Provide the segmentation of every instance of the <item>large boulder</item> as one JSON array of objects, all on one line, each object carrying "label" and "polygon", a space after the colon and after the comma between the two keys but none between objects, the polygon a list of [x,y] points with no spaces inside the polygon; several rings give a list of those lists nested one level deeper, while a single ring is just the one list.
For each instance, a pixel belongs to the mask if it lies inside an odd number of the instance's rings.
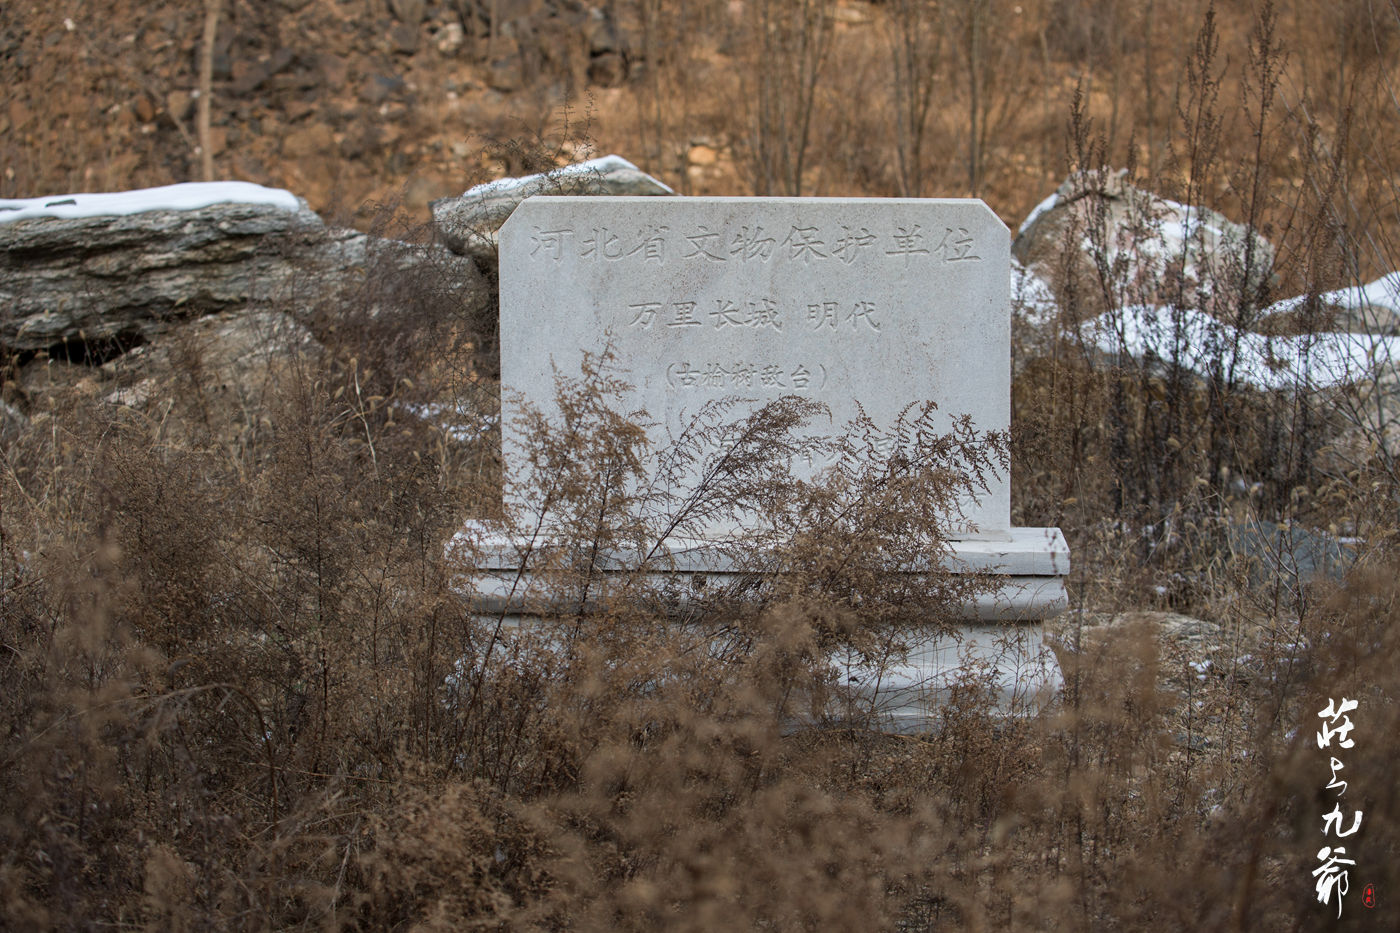
[{"label": "large boulder", "polygon": [[1247,306],[1257,307],[1274,268],[1274,248],[1260,234],[1208,208],[1181,204],[1130,185],[1126,172],[1101,171],[1076,172],[1030,214],[1020,228],[1011,248],[1016,259],[1055,288],[1059,295],[1074,294],[1074,317],[1082,319],[1113,308],[1169,306],[1196,310],[1235,324],[1242,296]]},{"label": "large boulder", "polygon": [[[14,442],[44,413],[82,409],[97,418],[131,415],[161,425],[166,437],[234,445],[260,425],[262,415],[293,382],[316,372],[326,361],[324,346],[356,341],[368,349],[358,362],[391,375],[405,345],[421,346],[450,338],[485,352],[491,346],[494,295],[472,261],[445,249],[329,228],[291,193],[236,182],[119,193],[0,202],[0,441]],[[396,373],[419,383],[421,372]]]},{"label": "large boulder", "polygon": [[528,197],[536,195],[639,195],[652,196],[675,195],[674,190],[616,154],[533,175],[504,178],[473,187],[460,196],[431,202],[433,222],[443,243],[455,253],[472,258],[484,273],[495,274],[498,264],[498,231],[517,206]]},{"label": "large boulder", "polygon": [[1125,173],[1089,172],[1072,176],[1024,220],[1012,247],[1013,374],[1019,375],[1034,359],[1052,357],[1067,338],[1090,365],[1179,366],[1199,389],[1209,380],[1226,380],[1231,388],[1300,394],[1324,416],[1323,469],[1343,474],[1378,458],[1391,462],[1400,457],[1400,271],[1374,281],[1266,303],[1275,250],[1262,236],[1208,208],[1185,206],[1129,185]]},{"label": "large boulder", "polygon": [[0,201],[0,351],[55,351],[66,358],[100,362],[166,334],[180,322],[208,315],[269,307],[302,308],[350,296],[363,286],[367,263],[382,261],[386,244],[397,268],[430,263],[439,271],[447,267],[464,306],[489,305],[490,291],[473,265],[441,249],[378,241],[357,231],[331,228],[290,193],[239,183],[180,185],[114,195],[76,195],[24,201]]}]

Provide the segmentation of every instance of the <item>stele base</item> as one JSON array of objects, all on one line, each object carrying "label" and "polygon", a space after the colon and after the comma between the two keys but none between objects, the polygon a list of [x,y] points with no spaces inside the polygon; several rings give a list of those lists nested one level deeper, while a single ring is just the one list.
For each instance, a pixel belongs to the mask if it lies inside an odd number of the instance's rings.
[{"label": "stele base", "polygon": [[[897,663],[874,672],[850,658],[834,658],[839,681],[862,720],[884,730],[908,733],[925,731],[938,721],[938,711],[959,679],[971,675],[988,678],[996,694],[996,709],[1005,716],[1037,713],[1056,696],[1064,682],[1055,654],[1044,641],[1044,621],[1068,607],[1064,582],[1070,568],[1068,546],[1058,528],[1012,528],[1008,540],[971,539],[954,542],[942,566],[957,572],[992,574],[995,586],[961,607],[953,633],[910,633],[908,654]],[[479,615],[504,621],[507,631],[534,624],[561,609],[534,569],[548,545],[513,539],[489,523],[471,522],[454,540],[454,546],[472,552],[474,604]],[[658,591],[680,594],[708,592],[737,582],[742,573],[728,558],[702,546],[670,550],[654,563],[667,569],[647,573],[646,584]],[[626,556],[605,556],[599,561],[602,575],[626,573]]]}]

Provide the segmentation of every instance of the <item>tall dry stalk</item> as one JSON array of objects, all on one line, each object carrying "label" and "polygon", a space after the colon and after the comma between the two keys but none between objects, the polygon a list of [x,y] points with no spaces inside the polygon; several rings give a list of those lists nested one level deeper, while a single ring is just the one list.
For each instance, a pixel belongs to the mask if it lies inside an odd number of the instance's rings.
[{"label": "tall dry stalk", "polygon": [[211,126],[213,60],[222,4],[222,0],[205,0],[203,31],[200,49],[197,108],[197,128],[202,179],[207,182],[215,180]]}]

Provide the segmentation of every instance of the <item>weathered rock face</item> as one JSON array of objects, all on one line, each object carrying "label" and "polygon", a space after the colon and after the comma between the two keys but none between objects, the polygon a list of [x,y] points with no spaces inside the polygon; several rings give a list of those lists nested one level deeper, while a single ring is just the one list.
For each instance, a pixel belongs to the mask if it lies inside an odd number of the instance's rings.
[{"label": "weathered rock face", "polygon": [[1260,296],[1273,271],[1273,246],[1256,232],[1209,209],[1183,205],[1130,185],[1124,172],[1081,172],[1071,176],[1024,221],[1014,242],[1013,255],[1045,281],[1060,285],[1069,273],[1077,279],[1075,293],[1082,307],[1075,309],[1079,318],[1104,312],[1110,304],[1118,307],[1170,305],[1195,309],[1231,322],[1241,295]]},{"label": "weathered rock face", "polygon": [[102,419],[133,411],[160,428],[166,440],[232,446],[245,442],[289,387],[323,369],[328,346],[343,328],[382,350],[385,364],[393,365],[396,340],[433,339],[429,334],[450,333],[481,351],[492,342],[495,295],[472,261],[443,249],[330,228],[288,193],[229,183],[0,203],[0,228],[0,441],[21,440],[44,413],[80,411]]},{"label": "weathered rock face", "polygon": [[542,73],[562,78],[577,92],[586,84],[614,86],[626,79],[630,64],[641,57],[639,36],[643,28],[635,13],[615,3],[601,4],[590,0],[450,0],[458,16],[458,30],[477,38],[495,35],[495,52],[487,80],[500,90],[515,89]]},{"label": "weathered rock face", "polygon": [[506,178],[474,187],[458,197],[437,200],[431,203],[433,222],[442,240],[453,252],[472,258],[485,273],[494,274],[498,264],[498,230],[522,201],[533,195],[674,195],[675,191],[619,156],[611,155],[545,173],[515,178]]},{"label": "weathered rock face", "polygon": [[194,321],[174,333],[167,334],[104,365],[104,372],[117,378],[120,387],[105,398],[105,402],[137,406],[153,401],[158,394],[176,390],[179,373],[199,372],[210,376],[206,390],[247,412],[261,409],[267,394],[287,368],[301,362],[311,365],[319,361],[324,349],[307,328],[281,312],[264,310],[246,313],[214,315]]},{"label": "weathered rock face", "polygon": [[126,216],[31,219],[0,225],[0,345],[12,350],[40,350],[63,344],[140,344],[168,330],[177,320],[239,308],[251,302],[272,300],[301,282],[313,289],[325,285],[330,273],[351,265],[363,250],[354,231],[331,233],[311,211],[293,213],[260,205],[228,204],[191,211],[154,211]]},{"label": "weathered rock face", "polygon": [[[269,307],[298,309],[348,294],[362,284],[368,259],[382,245],[357,231],[330,229],[310,210],[291,211],[260,204],[226,203],[190,210],[156,210],[130,214],[71,218],[47,217],[0,223],[0,349],[16,352],[63,348],[65,357],[105,359],[122,350],[154,340],[183,321],[211,314]],[[472,265],[439,249],[390,244],[397,267],[426,261],[448,266],[465,305],[482,304],[492,300],[485,283]]]},{"label": "weathered rock face", "polygon": [[322,347],[306,327],[279,311],[217,314],[191,321],[97,367],[39,354],[16,368],[5,393],[16,403],[0,410],[9,430],[0,430],[0,439],[18,438],[32,419],[77,402],[112,418],[120,408],[143,412],[149,423],[159,424],[166,441],[197,445],[211,441],[226,445],[234,444],[240,432],[252,431],[292,378],[314,371],[325,355]]}]

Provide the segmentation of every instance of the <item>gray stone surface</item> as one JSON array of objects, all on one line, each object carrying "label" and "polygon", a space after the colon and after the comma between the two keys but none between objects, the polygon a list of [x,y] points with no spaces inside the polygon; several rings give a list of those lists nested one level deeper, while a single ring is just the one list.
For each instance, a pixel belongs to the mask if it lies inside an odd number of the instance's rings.
[{"label": "gray stone surface", "polygon": [[[1057,614],[1069,604],[1064,580],[1071,570],[1069,547],[1058,528],[1014,528],[1003,542],[978,539],[957,541],[937,564],[953,573],[985,573],[997,576],[997,586],[972,595],[955,609],[958,618],[982,623],[1035,621]],[[529,575],[549,558],[540,557],[557,544],[534,536],[512,537],[493,522],[469,521],[448,546],[449,552],[469,561],[479,571],[474,583],[477,600],[487,611],[531,614],[559,603]],[[659,569],[647,575],[647,584],[659,592],[670,582],[684,601],[686,593],[741,588],[743,579],[752,572],[723,547],[667,548],[652,560]],[[627,577],[643,564],[642,553],[612,550],[596,553],[594,564],[601,576]]]},{"label": "gray stone surface", "polygon": [[498,230],[517,207],[528,197],[539,195],[594,196],[669,196],[676,192],[618,155],[609,155],[535,175],[503,178],[473,187],[460,196],[433,201],[430,206],[434,224],[445,245],[458,254],[471,257],[484,272],[493,273],[497,268]]},{"label": "gray stone surface", "polygon": [[1117,306],[1175,304],[1198,309],[1226,320],[1233,320],[1242,294],[1255,301],[1273,273],[1275,248],[1261,234],[1206,207],[1185,205],[1130,185],[1125,171],[1075,172],[1025,219],[1016,237],[1012,252],[1029,270],[1058,288],[1068,272],[1077,280],[1077,316],[1081,318],[1108,311],[1100,269],[1108,274],[1107,288]]},{"label": "gray stone surface", "polygon": [[[583,356],[611,346],[619,372],[635,386],[625,406],[649,413],[653,446],[664,450],[706,403],[735,396],[750,400],[736,414],[791,394],[829,405],[833,417],[818,433],[841,433],[862,408],[884,430],[909,404],[933,400],[945,424],[966,413],[981,431],[1009,429],[1009,233],[993,213],[979,201],[871,199],[534,198],[522,203],[501,230],[501,359],[505,425],[520,410],[516,393],[549,410],[556,372],[577,377]],[[977,503],[969,503],[960,533],[1006,537],[1010,527],[1008,477],[998,476]],[[519,443],[505,432],[506,477],[527,480]],[[797,465],[795,470],[813,472],[823,464]]]},{"label": "gray stone surface", "polygon": [[438,247],[423,247],[376,239],[355,231],[329,228],[307,208],[295,212],[263,204],[223,203],[190,210],[149,210],[138,213],[79,217],[41,217],[0,223],[0,346],[9,351],[44,350],[57,344],[136,343],[154,340],[184,321],[205,315],[236,312],[269,305],[296,309],[350,295],[361,287],[370,264],[381,276],[388,267],[403,272],[424,264],[450,273],[464,307],[476,308],[490,302],[490,290],[472,263]]}]

